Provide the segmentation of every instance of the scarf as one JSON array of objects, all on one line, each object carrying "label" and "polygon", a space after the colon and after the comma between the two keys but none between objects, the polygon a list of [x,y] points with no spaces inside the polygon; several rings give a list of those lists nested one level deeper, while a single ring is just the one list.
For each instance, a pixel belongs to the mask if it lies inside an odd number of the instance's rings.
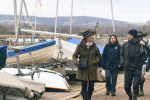
[{"label": "scarf", "polygon": [[92,40],[91,42],[87,43],[86,44],[87,49],[89,49],[89,47],[93,45],[93,44]]},{"label": "scarf", "polygon": [[117,46],[117,42],[113,43],[114,44],[110,43],[110,46],[113,47]]}]

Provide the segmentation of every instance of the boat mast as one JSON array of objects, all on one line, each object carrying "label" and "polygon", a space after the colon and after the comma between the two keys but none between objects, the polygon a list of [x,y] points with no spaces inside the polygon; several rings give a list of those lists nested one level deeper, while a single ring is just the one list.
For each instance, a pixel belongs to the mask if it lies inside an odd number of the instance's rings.
[{"label": "boat mast", "polygon": [[26,4],[25,0],[24,1],[24,5],[27,16],[27,17],[30,22],[29,17]]},{"label": "boat mast", "polygon": [[18,39],[18,35],[17,30],[18,32],[17,27],[18,27],[17,18],[17,5],[16,0],[13,1],[14,5],[14,16],[15,28],[15,44],[13,45],[17,45]]},{"label": "boat mast", "polygon": [[[37,19],[36,21],[37,12],[37,8],[38,0],[36,0],[36,4],[35,17],[35,28],[34,28],[36,32],[36,23]],[[36,33],[31,34],[33,35],[32,37],[32,41],[34,45],[35,43],[35,38],[34,40],[35,34]]]},{"label": "boat mast", "polygon": [[72,33],[72,19],[73,7],[73,0],[72,0],[71,5],[71,12],[70,25],[70,36]]},{"label": "boat mast", "polygon": [[110,0],[111,10],[112,18],[113,30],[113,34],[115,34],[115,30],[114,19],[113,11],[112,0]]},{"label": "boat mast", "polygon": [[27,8],[25,0],[24,1],[24,5],[27,17],[23,14],[23,15],[29,24],[30,27],[34,30],[35,30],[30,21]]},{"label": "boat mast", "polygon": [[[59,0],[57,0],[56,6],[57,4],[56,8],[56,12],[55,23],[55,34],[57,31],[57,23],[58,11],[58,6]],[[56,38],[55,35],[54,38]]]},{"label": "boat mast", "polygon": [[13,45],[17,45],[18,41],[18,33],[20,22],[22,10],[22,8],[24,0],[21,0],[20,7],[19,18],[17,23],[17,0],[14,0],[14,13],[15,27],[15,44]]}]

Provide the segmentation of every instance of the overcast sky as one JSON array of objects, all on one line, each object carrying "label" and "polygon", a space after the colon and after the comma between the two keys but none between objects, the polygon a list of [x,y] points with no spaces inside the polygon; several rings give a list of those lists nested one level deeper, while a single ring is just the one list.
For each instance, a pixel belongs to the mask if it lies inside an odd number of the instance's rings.
[{"label": "overcast sky", "polygon": [[[117,20],[125,21],[130,22],[135,22],[139,23],[142,22],[146,22],[150,20],[150,0],[112,0],[113,4],[114,19]],[[99,17],[103,18],[107,18],[111,19],[111,15],[110,0],[74,0],[73,3],[73,16],[85,16],[83,15],[90,16]],[[42,17],[55,17],[56,13],[56,1],[58,0],[41,0],[42,4],[41,8],[38,3],[37,16]],[[71,0],[59,0],[59,5],[58,16],[70,16],[71,14]],[[14,11],[13,10],[13,0],[0,0],[0,14],[8,14],[13,15]],[[36,0],[25,0],[27,5],[28,12],[30,16],[35,15],[35,5]],[[18,13],[19,13],[20,1],[22,0],[17,0]],[[25,11],[23,8],[23,12],[25,15]],[[82,6],[83,3],[83,8]],[[85,10],[85,14],[84,12]]]}]

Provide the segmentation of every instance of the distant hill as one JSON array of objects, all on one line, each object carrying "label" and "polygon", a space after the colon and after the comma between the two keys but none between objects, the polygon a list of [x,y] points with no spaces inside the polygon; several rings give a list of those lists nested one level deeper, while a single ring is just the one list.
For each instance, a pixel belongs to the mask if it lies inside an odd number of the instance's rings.
[{"label": "distant hill", "polygon": [[[100,25],[103,26],[112,26],[112,20],[110,19],[108,19],[96,17],[85,16],[87,17],[83,16],[73,16],[73,25],[82,25],[86,24],[86,19],[89,25],[95,25],[98,21]],[[44,24],[42,23],[46,24],[53,25],[55,24],[55,17],[43,17],[43,18],[41,17],[37,17],[37,23],[40,24]],[[11,22],[13,25],[14,21],[14,16],[12,15],[0,15],[0,21],[1,25],[3,23]],[[70,17],[58,17],[58,25],[70,25]],[[128,25],[128,22],[115,20],[115,25],[118,26],[124,26]],[[31,22],[34,22],[34,16],[31,16],[29,17]],[[21,22],[25,22],[26,21],[24,17],[22,17],[21,20]]]},{"label": "distant hill", "polygon": [[129,23],[135,25],[140,26],[143,25],[141,26],[145,25],[148,25],[148,23]]},{"label": "distant hill", "polygon": [[150,24],[150,21],[147,21],[147,24]]}]

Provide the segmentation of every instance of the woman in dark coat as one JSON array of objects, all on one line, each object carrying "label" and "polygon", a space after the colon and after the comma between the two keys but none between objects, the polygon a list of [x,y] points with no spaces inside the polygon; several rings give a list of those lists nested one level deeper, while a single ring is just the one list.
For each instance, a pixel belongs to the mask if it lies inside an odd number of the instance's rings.
[{"label": "woman in dark coat", "polygon": [[[116,96],[115,91],[116,93],[116,85],[118,72],[118,68],[121,67],[120,58],[120,54],[121,46],[118,41],[116,36],[115,35],[111,35],[109,38],[109,44],[108,42],[104,48],[104,50],[102,56],[102,61],[101,59],[102,66],[105,70],[106,86],[106,95],[109,95],[111,91],[111,95],[113,96]],[[111,84],[111,80],[112,78],[112,82]]]},{"label": "woman in dark coat", "polygon": [[[94,90],[94,81],[97,80],[97,64],[99,60],[100,55],[96,45],[93,41],[93,37],[91,36],[96,32],[90,31],[85,31],[83,34],[83,39],[80,44],[78,44],[76,49],[72,57],[73,59],[73,61],[78,68],[77,71],[76,78],[80,80],[81,80],[82,88],[81,94],[83,98],[83,100],[91,100],[91,97]],[[89,57],[88,63],[88,67],[83,69],[79,68],[81,67],[81,62],[83,62],[87,60]],[[88,86],[87,85],[87,81],[89,80],[89,86]],[[77,59],[79,58],[79,63]],[[87,86],[88,87],[88,91],[87,90]]]}]

